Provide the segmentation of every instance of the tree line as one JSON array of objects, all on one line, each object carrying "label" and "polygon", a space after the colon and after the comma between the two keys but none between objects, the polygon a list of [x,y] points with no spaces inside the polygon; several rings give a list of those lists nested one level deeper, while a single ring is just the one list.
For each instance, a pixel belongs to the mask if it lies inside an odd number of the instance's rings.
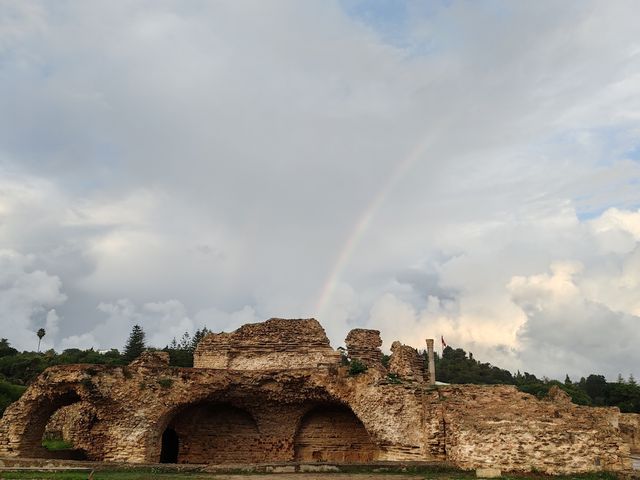
[{"label": "tree line", "polygon": [[[543,398],[552,386],[556,385],[568,393],[575,404],[598,406],[617,406],[624,412],[640,412],[640,387],[632,376],[624,380],[620,374],[616,382],[607,382],[603,375],[591,374],[574,382],[567,375],[563,381],[540,378],[527,372],[513,374],[509,371],[477,360],[463,349],[447,346],[441,356],[436,353],[436,380],[441,382],[465,384],[503,384],[514,385],[522,391]],[[60,353],[50,350],[43,352],[18,351],[4,338],[0,339],[0,415],[11,402],[19,398],[26,386],[48,367],[56,365],[85,363],[90,364],[126,365],[146,350],[160,350],[168,352],[171,366],[192,368],[194,351],[200,340],[211,331],[205,327],[192,334],[186,332],[178,339],[174,339],[162,349],[147,346],[144,329],[135,324],[121,352],[117,349],[101,351],[74,348],[66,349]],[[38,340],[45,336],[42,328],[37,334]],[[423,353],[426,363],[426,352]]]},{"label": "tree line", "polygon": [[210,331],[205,327],[197,330],[193,335],[186,331],[179,340],[174,339],[162,349],[147,346],[145,333],[141,326],[134,325],[122,350],[114,349],[106,351],[98,351],[92,348],[88,349],[68,348],[59,353],[52,349],[39,353],[40,342],[46,333],[44,329],[39,329],[36,333],[38,340],[38,352],[26,351],[20,352],[11,346],[7,338],[0,338],[0,416],[8,405],[19,398],[30,383],[48,367],[67,364],[87,364],[126,365],[139,356],[144,350],[161,350],[169,353],[171,366],[182,367],[193,367],[193,354],[198,343]]},{"label": "tree line", "polygon": [[532,394],[540,398],[545,397],[552,386],[556,385],[567,393],[575,404],[595,406],[618,406],[622,412],[631,412],[640,413],[640,388],[632,374],[626,380],[619,374],[616,382],[607,382],[603,375],[593,374],[581,378],[577,381],[572,381],[567,374],[564,381],[549,379],[545,377],[539,378],[527,372],[522,373],[518,371],[514,374],[507,370],[476,360],[473,355],[460,348],[454,348],[447,346],[440,357],[436,352],[436,380],[447,383],[470,384],[505,384],[514,385],[521,391]]}]

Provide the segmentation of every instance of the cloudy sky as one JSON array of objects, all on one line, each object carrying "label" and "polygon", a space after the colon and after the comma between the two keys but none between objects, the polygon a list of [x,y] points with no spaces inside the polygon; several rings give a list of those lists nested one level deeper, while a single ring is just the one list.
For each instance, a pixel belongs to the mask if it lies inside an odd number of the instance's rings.
[{"label": "cloudy sky", "polygon": [[511,369],[564,378],[598,372],[614,379],[618,373],[640,375],[640,61],[640,34],[636,1],[516,2],[403,1],[399,0],[61,1],[0,0],[0,334],[20,349],[36,349],[36,329],[46,327],[45,348],[121,348],[134,322],[143,325],[151,344],[158,346],[204,325],[218,332],[271,317],[317,317],[337,347],[352,327],[380,328],[387,348],[394,339],[422,348],[425,338],[443,336],[450,345],[472,351],[475,357]]}]

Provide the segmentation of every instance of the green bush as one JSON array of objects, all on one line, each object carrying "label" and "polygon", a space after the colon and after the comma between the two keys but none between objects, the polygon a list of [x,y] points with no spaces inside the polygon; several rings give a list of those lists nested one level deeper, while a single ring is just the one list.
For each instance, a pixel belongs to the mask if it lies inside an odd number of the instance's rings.
[{"label": "green bush", "polygon": [[173,383],[173,380],[170,378],[160,378],[159,380],[158,378],[158,383],[162,388],[167,389],[171,387]]},{"label": "green bush", "polygon": [[367,366],[359,360],[355,358],[351,360],[349,370],[349,374],[353,376],[358,375],[367,371]]},{"label": "green bush", "polygon": [[387,375],[387,379],[389,383],[394,384],[398,384],[402,383],[401,379],[400,378],[397,374],[393,373],[388,373]]},{"label": "green bush", "polygon": [[26,389],[26,387],[19,385],[15,385],[9,382],[0,379],[0,417],[3,414],[5,409],[12,403],[20,398],[22,394]]}]

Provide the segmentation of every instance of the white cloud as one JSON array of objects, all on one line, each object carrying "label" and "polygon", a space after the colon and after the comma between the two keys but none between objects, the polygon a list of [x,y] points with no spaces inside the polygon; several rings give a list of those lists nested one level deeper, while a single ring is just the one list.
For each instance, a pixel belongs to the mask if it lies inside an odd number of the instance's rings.
[{"label": "white cloud", "polygon": [[[569,355],[577,341],[587,343],[599,316],[628,324],[640,310],[633,293],[637,291],[640,165],[637,161],[640,101],[640,44],[633,2],[530,4],[487,9],[485,5],[454,2],[425,13],[416,5],[394,44],[368,20],[347,15],[339,2],[282,1],[267,6],[262,2],[222,2],[188,5],[174,0],[146,6],[135,2],[82,3],[10,2],[0,12],[0,109],[6,114],[0,117],[0,245],[30,258],[21,275],[42,272],[39,285],[62,282],[67,302],[36,289],[20,311],[26,329],[50,313],[51,344],[121,348],[134,322],[144,324],[150,338],[161,345],[188,328],[228,329],[273,316],[319,316],[334,344],[341,344],[347,329],[368,324],[382,329],[387,344],[397,338],[421,347],[425,337],[440,335],[491,362],[552,375],[554,363],[526,357],[546,324],[571,307],[581,320],[563,330],[565,336],[538,339]],[[337,262],[342,265],[323,313],[315,309]],[[606,369],[630,369],[624,361],[596,351]],[[562,276],[550,266],[579,261],[583,270]],[[569,303],[550,287],[576,289]],[[7,299],[0,313],[14,308]]]},{"label": "white cloud", "polygon": [[64,303],[67,299],[62,290],[62,285],[59,278],[44,271],[33,268],[34,258],[10,250],[0,250],[0,331],[9,338],[12,345],[19,349],[34,349],[37,345],[37,338],[35,332],[40,328],[44,327],[48,334],[42,341],[42,348],[46,349],[53,345],[53,341],[57,333],[57,324],[59,320],[54,308]]}]

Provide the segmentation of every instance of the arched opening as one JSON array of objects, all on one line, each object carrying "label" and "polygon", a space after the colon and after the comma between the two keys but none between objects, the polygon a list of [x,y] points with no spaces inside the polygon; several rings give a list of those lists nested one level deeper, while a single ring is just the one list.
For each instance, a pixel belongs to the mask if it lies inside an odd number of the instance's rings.
[{"label": "arched opening", "polygon": [[48,458],[82,460],[88,458],[83,444],[91,441],[89,434],[90,420],[88,425],[86,418],[82,418],[81,400],[78,394],[74,391],[66,391],[52,397],[44,397],[39,400],[30,411],[19,446],[21,456],[36,458]]},{"label": "arched opening", "polygon": [[88,443],[92,443],[92,438],[88,435],[95,416],[95,412],[91,405],[86,402],[78,401],[57,409],[49,418],[46,424],[42,438],[42,445],[47,451],[47,457],[61,459],[84,460],[88,458],[86,452],[83,447]]},{"label": "arched opening", "polygon": [[377,449],[361,421],[356,416],[348,407],[340,405],[323,405],[315,408],[305,414],[299,424],[294,441],[294,457],[296,462],[362,463],[374,461],[377,455]]},{"label": "arched opening", "polygon": [[177,463],[178,459],[179,447],[179,439],[178,435],[174,429],[169,427],[163,432],[162,439],[161,452],[160,459],[160,463]]},{"label": "arched opening", "polygon": [[260,461],[260,437],[255,419],[247,411],[225,403],[208,402],[189,406],[178,411],[168,423],[162,434],[160,462],[191,463],[201,464],[206,463],[226,464],[239,463],[255,463]]}]

